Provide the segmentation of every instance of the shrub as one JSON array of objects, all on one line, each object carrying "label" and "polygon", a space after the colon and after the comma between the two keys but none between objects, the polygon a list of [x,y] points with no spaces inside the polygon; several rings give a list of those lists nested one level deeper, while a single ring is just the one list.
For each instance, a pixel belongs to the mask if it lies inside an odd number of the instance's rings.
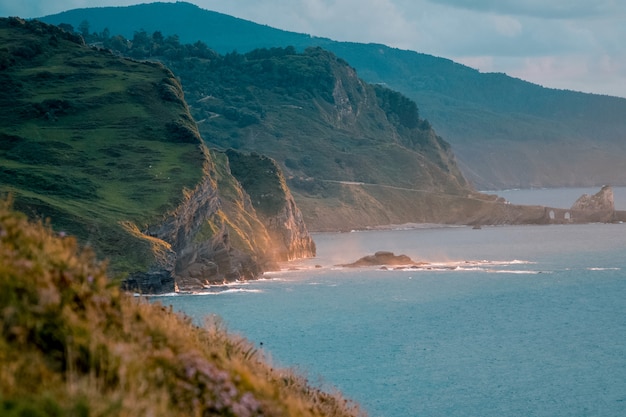
[{"label": "shrub", "polygon": [[204,328],[196,326],[186,317],[176,314],[169,308],[127,295],[107,276],[106,264],[98,261],[91,251],[78,248],[75,238],[55,234],[47,224],[28,222],[25,216],[12,211],[10,202],[0,201],[0,414],[10,416],[132,416],[145,415],[174,417],[181,416],[352,416],[360,414],[359,408],[335,394],[331,395],[307,384],[306,380],[290,371],[271,368],[249,342],[229,334],[218,320],[209,320]]}]

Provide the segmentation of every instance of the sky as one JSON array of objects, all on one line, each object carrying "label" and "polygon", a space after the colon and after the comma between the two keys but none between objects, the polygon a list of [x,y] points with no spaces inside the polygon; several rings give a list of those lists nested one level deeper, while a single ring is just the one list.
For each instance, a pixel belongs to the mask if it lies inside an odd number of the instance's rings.
[{"label": "sky", "polygon": [[[451,59],[484,72],[502,72],[547,87],[626,97],[626,0],[186,0],[201,7],[278,28],[343,41],[383,44]],[[0,16],[39,17],[75,8],[109,6],[121,6],[149,2],[145,0],[0,0]]]}]

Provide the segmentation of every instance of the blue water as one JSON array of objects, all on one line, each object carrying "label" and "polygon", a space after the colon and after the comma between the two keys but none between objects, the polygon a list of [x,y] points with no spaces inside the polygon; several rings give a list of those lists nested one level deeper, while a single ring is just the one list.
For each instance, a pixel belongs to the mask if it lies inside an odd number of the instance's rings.
[{"label": "blue water", "polygon": [[[409,416],[626,416],[626,223],[558,226],[500,226],[473,230],[468,227],[431,228],[314,235],[318,248],[318,258],[289,266],[302,269],[268,274],[263,281],[234,285],[230,290],[208,295],[182,295],[158,298],[200,321],[212,313],[221,316],[231,331],[247,336],[278,366],[293,367],[307,375],[312,383],[338,388],[348,397],[360,403],[370,416],[404,417]],[[389,250],[433,263],[433,269],[411,270],[352,269],[333,267],[379,250]]]}]

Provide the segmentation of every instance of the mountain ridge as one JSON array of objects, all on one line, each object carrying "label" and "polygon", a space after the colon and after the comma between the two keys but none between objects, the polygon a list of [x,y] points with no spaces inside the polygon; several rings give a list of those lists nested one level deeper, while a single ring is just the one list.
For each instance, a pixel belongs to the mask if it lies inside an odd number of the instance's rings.
[{"label": "mountain ridge", "polygon": [[[115,33],[125,33],[128,38],[142,28],[149,31],[171,27],[171,34],[184,29],[180,39],[186,42],[201,40],[220,53],[293,45],[300,51],[309,46],[319,46],[332,51],[355,67],[363,79],[372,83],[383,83],[416,101],[422,114],[453,147],[465,176],[479,188],[486,189],[561,186],[597,186],[605,184],[626,185],[626,170],[622,169],[626,148],[624,136],[626,129],[626,99],[615,97],[546,88],[498,73],[483,73],[447,59],[381,45],[344,42],[281,30],[201,9],[191,4],[178,2],[174,4],[161,3],[106,10],[119,16],[133,9],[136,17],[133,24],[121,30],[116,28]],[[43,18],[48,21],[78,25],[84,19],[93,20],[94,30],[104,30],[104,23],[97,20],[98,13],[91,9],[81,9]],[[193,19],[210,18],[215,22],[225,18],[224,25],[206,25],[193,29],[194,25],[168,26],[164,19],[175,19],[177,9],[194,15]],[[149,9],[168,10],[160,16],[150,16]]]}]

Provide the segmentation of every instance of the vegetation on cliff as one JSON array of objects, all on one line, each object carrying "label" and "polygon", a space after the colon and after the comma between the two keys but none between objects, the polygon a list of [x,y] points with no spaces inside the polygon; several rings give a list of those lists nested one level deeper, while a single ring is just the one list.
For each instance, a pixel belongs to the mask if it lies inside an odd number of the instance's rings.
[{"label": "vegetation on cliff", "polygon": [[0,201],[0,414],[7,417],[116,416],[229,416],[238,417],[261,416],[356,416],[362,414],[356,405],[337,394],[321,391],[291,370],[274,368],[251,343],[227,332],[218,320],[210,320],[202,327],[160,305],[122,293],[107,275],[106,265],[98,261],[91,250],[80,249],[74,237],[61,237],[46,224],[29,222],[25,215],[12,211],[8,201]]},{"label": "vegetation on cliff", "polygon": [[159,3],[123,7],[77,9],[43,18],[50,23],[70,23],[77,27],[87,21],[87,34],[100,33],[108,28],[111,34],[120,34],[128,40],[143,28],[150,34],[159,30],[166,37],[177,34],[181,43],[193,43],[200,40],[219,53],[226,54],[235,50],[245,54],[253,49],[293,46],[300,52],[309,47],[323,47],[350,63],[363,79],[371,83],[382,83],[414,100],[439,134],[452,144],[466,177],[481,189],[524,187],[626,185],[626,171],[622,169],[626,149],[624,142],[626,99],[544,88],[503,74],[483,73],[450,60],[416,52],[391,48],[384,45],[341,42],[300,33],[288,32],[199,8],[189,3],[179,2],[175,4]]},{"label": "vegetation on cliff", "polygon": [[[112,272],[126,275],[128,285],[149,292],[174,291],[174,278],[184,278],[180,286],[200,287],[207,282],[255,277],[273,260],[268,257],[274,244],[283,245],[282,241],[273,241],[238,182],[230,173],[226,158],[208,150],[187,107],[179,81],[161,64],[124,59],[107,51],[86,46],[81,37],[38,22],[12,18],[0,20],[0,59],[3,93],[0,97],[0,192],[14,194],[16,207],[34,218],[50,218],[55,228],[93,247],[98,256],[110,259]],[[299,230],[308,236],[306,228]]]},{"label": "vegetation on cliff", "polygon": [[[206,143],[213,149],[234,148],[246,154],[255,153],[271,157],[285,174],[286,181],[305,218],[308,227],[314,230],[341,230],[393,223],[420,221],[457,221],[444,212],[440,218],[435,211],[422,212],[422,207],[435,204],[442,205],[442,199],[451,196],[463,198],[475,194],[457,167],[449,145],[434,132],[428,121],[421,118],[415,102],[383,86],[364,83],[345,61],[320,48],[310,48],[299,54],[293,47],[254,50],[245,54],[231,53],[220,55],[212,51],[202,42],[181,45],[177,37],[137,31],[130,42],[119,42],[120,36],[90,35],[89,39],[95,44],[116,49],[120,54],[164,62],[180,79],[192,114]],[[409,205],[396,205],[398,196],[387,199],[389,189],[409,201]]]},{"label": "vegetation on cliff", "polygon": [[[153,258],[150,244],[125,232],[120,222],[131,222],[141,229],[175,208],[183,198],[182,189],[193,189],[203,176],[204,158],[193,122],[181,101],[182,93],[178,83],[170,72],[158,64],[149,65],[120,59],[107,53],[95,51],[81,44],[81,40],[50,26],[13,19],[1,19],[0,42],[4,47],[1,53],[5,68],[0,74],[4,91],[0,97],[1,175],[2,190],[14,192],[17,206],[32,217],[53,218],[56,229],[80,237],[83,242],[90,244],[102,255],[111,256],[114,270],[126,271],[133,266],[145,270]],[[170,141],[170,132],[177,133]]]}]

